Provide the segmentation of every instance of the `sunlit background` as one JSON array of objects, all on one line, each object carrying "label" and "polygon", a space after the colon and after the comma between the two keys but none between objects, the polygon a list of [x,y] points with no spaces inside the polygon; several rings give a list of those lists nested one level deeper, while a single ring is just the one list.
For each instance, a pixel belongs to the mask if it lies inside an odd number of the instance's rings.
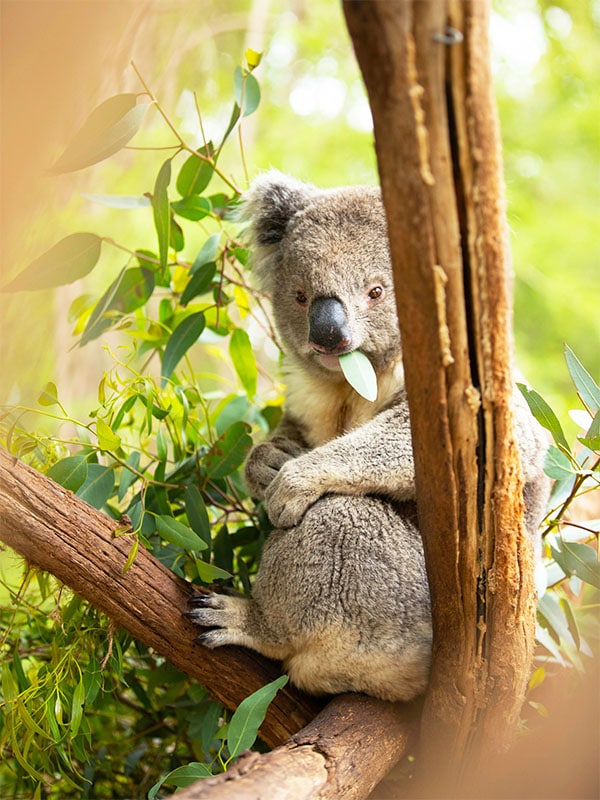
[{"label": "sunlit background", "polygon": [[[322,186],[377,182],[370,112],[338,0],[242,0],[187,2],[28,1],[2,2],[2,283],[63,236],[82,229],[113,237],[132,249],[153,238],[151,209],[116,211],[87,200],[83,194],[141,194],[151,190],[159,162],[153,152],[129,150],[79,173],[49,178],[44,173],[95,105],[118,91],[143,91],[130,62],[134,63],[192,145],[201,144],[193,93],[198,95],[206,136],[218,138],[226,127],[232,102],[232,74],[248,46],[265,53],[256,74],[262,89],[261,107],[243,126],[243,142],[249,178],[271,166]],[[600,370],[599,253],[597,242],[600,174],[598,154],[598,98],[600,1],[592,0],[496,0],[491,21],[494,72],[503,136],[508,209],[515,273],[515,308],[518,363],[531,382],[564,418],[575,400],[561,351],[566,341],[596,378]],[[105,356],[99,341],[78,350],[67,315],[72,300],[84,292],[100,294],[125,263],[118,250],[107,248],[100,264],[84,283],[58,290],[1,296],[3,319],[0,400],[30,404],[48,379],[57,382],[63,401],[84,409],[89,396],[94,394]],[[150,113],[133,146],[168,145],[173,140],[158,114]],[[242,187],[247,184],[240,158],[233,147],[224,166]],[[191,233],[184,255],[193,260],[195,239]]]}]

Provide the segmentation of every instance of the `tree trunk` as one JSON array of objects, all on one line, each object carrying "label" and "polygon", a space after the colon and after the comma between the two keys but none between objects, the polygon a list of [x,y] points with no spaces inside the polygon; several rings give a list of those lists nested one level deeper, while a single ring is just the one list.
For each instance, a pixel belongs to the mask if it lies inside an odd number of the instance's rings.
[{"label": "tree trunk", "polygon": [[[132,545],[128,536],[115,536],[116,523],[40,473],[0,450],[0,539],[34,565],[54,575],[139,640],[166,657],[174,666],[198,681],[231,711],[243,698],[280,674],[279,665],[245,648],[227,647],[211,651],[193,642],[199,630],[182,616],[193,588],[171,572],[141,547],[130,570],[123,572]],[[335,699],[321,711],[324,701],[306,696],[288,685],[277,693],[259,733],[271,748],[286,743],[268,755],[247,755],[224,775],[188,788],[186,797],[234,797],[243,800],[267,796],[272,800],[345,797],[362,800],[405,751],[410,736],[414,731],[418,705],[393,704],[360,695],[344,695]]]},{"label": "tree trunk", "polygon": [[511,312],[499,143],[490,73],[487,34],[489,4],[483,0],[404,0],[400,2],[345,0],[346,19],[368,91],[373,115],[377,156],[388,221],[415,455],[419,522],[424,541],[432,599],[434,635],[432,675],[424,711],[418,767],[421,775],[436,775],[447,797],[457,791],[467,764],[470,770],[506,749],[514,737],[533,655],[535,620],[532,561],[523,526],[522,487],[511,417]]}]

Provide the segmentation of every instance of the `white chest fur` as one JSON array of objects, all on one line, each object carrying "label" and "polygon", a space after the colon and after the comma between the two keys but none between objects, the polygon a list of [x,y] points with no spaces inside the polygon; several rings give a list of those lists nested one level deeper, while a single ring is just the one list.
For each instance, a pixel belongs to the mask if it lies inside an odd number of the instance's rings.
[{"label": "white chest fur", "polygon": [[348,384],[344,381],[335,382],[320,378],[297,364],[291,363],[286,366],[286,406],[288,411],[301,425],[311,447],[316,447],[365,423],[390,404],[396,393],[402,389],[404,382],[402,363],[400,359],[378,375],[378,396],[375,402],[371,402],[363,398]]}]

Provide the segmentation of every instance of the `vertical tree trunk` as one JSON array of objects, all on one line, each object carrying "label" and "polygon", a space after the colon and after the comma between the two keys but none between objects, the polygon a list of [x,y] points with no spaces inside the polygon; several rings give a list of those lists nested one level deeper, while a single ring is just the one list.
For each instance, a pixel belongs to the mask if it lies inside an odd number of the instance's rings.
[{"label": "vertical tree trunk", "polygon": [[435,774],[443,783],[445,797],[453,794],[469,769],[508,747],[515,732],[531,665],[535,625],[532,558],[524,535],[521,482],[511,417],[511,313],[499,140],[489,67],[487,31],[489,10],[486,0],[343,0],[346,19],[369,94],[374,121],[376,149],[389,230],[413,434],[420,524],[425,546],[433,608],[434,644],[431,680],[423,718],[419,764],[422,775]]}]

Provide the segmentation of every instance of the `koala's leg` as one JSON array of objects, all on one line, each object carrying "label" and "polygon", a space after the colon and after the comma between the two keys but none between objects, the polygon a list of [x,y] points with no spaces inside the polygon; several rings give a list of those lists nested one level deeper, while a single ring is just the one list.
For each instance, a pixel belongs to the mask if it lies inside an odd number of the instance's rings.
[{"label": "koala's leg", "polygon": [[200,634],[197,641],[211,649],[224,645],[239,645],[248,647],[268,657],[280,660],[285,659],[289,654],[289,649],[283,641],[278,641],[269,628],[263,614],[253,599],[240,595],[210,593],[194,595],[189,602],[190,609],[185,615],[195,623],[211,629]]},{"label": "koala's leg", "polygon": [[267,541],[253,591],[253,597],[270,629],[289,644],[289,653],[283,659],[293,684],[311,693],[320,694],[360,691],[389,700],[408,700],[425,690],[429,671],[431,636],[429,595],[421,539],[414,520],[414,507],[370,497],[345,497],[332,495],[321,499],[310,508],[296,527],[272,533]]}]

